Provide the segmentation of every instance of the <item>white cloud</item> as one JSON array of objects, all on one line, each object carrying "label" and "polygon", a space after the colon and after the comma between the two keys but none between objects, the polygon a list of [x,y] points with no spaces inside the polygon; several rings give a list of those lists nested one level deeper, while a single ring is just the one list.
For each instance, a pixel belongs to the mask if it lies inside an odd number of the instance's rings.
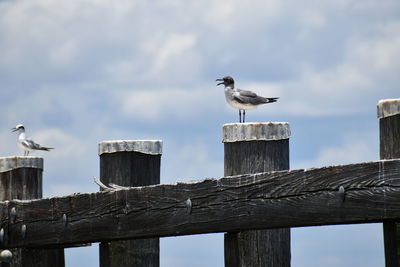
[{"label": "white cloud", "polygon": [[312,42],[313,37],[315,36],[314,31],[323,28],[326,24],[326,19],[327,21],[326,15],[322,14],[321,10],[315,9],[308,9],[303,12],[300,13],[299,18],[299,22],[304,25],[298,33],[298,40],[296,41],[303,42],[309,41]]},{"label": "white cloud", "polygon": [[106,72],[110,77],[112,82],[124,82],[128,84],[144,82],[155,84],[167,84],[185,81],[195,81],[202,67],[203,61],[201,57],[197,46],[198,40],[197,35],[192,33],[182,33],[174,32],[171,28],[171,31],[163,31],[155,30],[153,34],[140,38],[135,42],[136,50],[128,52],[128,57],[114,59],[105,66]]},{"label": "white cloud", "polygon": [[[169,3],[163,1],[151,4],[129,1],[114,2],[81,0],[77,1],[62,1],[56,5],[50,1],[21,1],[7,3],[0,19],[0,33],[8,38],[0,40],[0,68],[8,72],[20,71],[26,75],[46,77],[37,81],[41,82],[55,75],[64,77],[66,71],[73,72],[72,83],[80,82],[76,78],[83,79],[87,82],[104,82],[114,89],[116,83],[124,83],[125,87],[137,84],[177,84],[183,81],[187,84],[204,83],[202,73],[213,70],[216,75],[224,68],[230,72],[239,68],[241,75],[246,76],[246,72],[252,72],[269,64],[270,54],[282,59],[277,67],[284,70],[293,68],[301,75],[279,81],[282,110],[288,114],[306,116],[343,114],[364,111],[358,100],[362,93],[374,98],[383,90],[381,86],[383,79],[395,84],[399,78],[393,78],[399,69],[399,23],[390,18],[384,23],[371,22],[365,26],[370,31],[359,31],[344,37],[349,39],[334,40],[341,44],[345,43],[344,58],[336,64],[328,65],[322,69],[308,60],[310,55],[305,54],[299,58],[288,57],[284,51],[300,53],[302,45],[314,45],[314,41],[326,36],[321,34],[325,31],[333,31],[328,27],[336,22],[335,12],[358,9],[355,1],[323,1],[315,6],[310,0],[300,4],[289,1],[259,1],[248,3],[237,1],[211,1],[203,3],[187,3],[180,1]],[[238,64],[253,56],[256,61],[245,70]],[[328,57],[331,50],[337,46],[333,42],[322,55]],[[250,47],[243,40],[259,37]],[[260,76],[253,79],[257,82],[268,79]],[[321,99],[329,99],[332,104],[328,105]],[[166,13],[166,18],[158,15]],[[151,90],[163,90],[159,87]],[[289,107],[297,107],[296,111]],[[394,8],[389,5],[386,9]]]},{"label": "white cloud", "polygon": [[86,151],[86,147],[85,143],[80,140],[76,137],[75,137],[60,129],[51,128],[49,129],[42,130],[36,133],[34,140],[38,143],[44,146],[50,146],[55,148],[49,153],[52,153],[52,157],[55,158],[61,159],[79,157],[83,155]]},{"label": "white cloud", "polygon": [[171,154],[165,154],[164,159],[166,164],[170,165],[169,171],[163,176],[167,179],[162,183],[168,183],[186,180],[199,180],[208,177],[216,178],[217,177],[223,176],[223,163],[214,160],[212,156],[212,152],[204,142],[193,140],[193,143],[176,143],[180,145],[174,149],[179,151],[173,155]]},{"label": "white cloud", "polygon": [[[373,105],[380,99],[386,97],[398,97],[397,86],[400,81],[398,73],[400,69],[400,27],[400,22],[392,22],[378,28],[376,34],[372,36],[355,36],[348,40],[344,59],[339,64],[320,70],[309,64],[303,65],[300,76],[297,80],[275,82],[271,91],[282,98],[273,110],[273,114],[286,114],[294,116],[308,116],[315,117],[365,113],[373,109]],[[260,83],[258,88],[271,87],[271,83]],[[266,96],[271,95],[267,90]]]},{"label": "white cloud", "polygon": [[280,16],[284,6],[282,1],[275,0],[253,1],[249,2],[243,1],[227,0],[229,1],[212,1],[204,2],[202,7],[204,15],[204,22],[221,32],[226,34],[230,33],[232,34],[254,28],[264,27],[269,24],[274,22]]},{"label": "white cloud", "polygon": [[310,160],[300,160],[294,163],[293,168],[302,168],[319,167],[343,164],[348,164],[362,162],[374,161],[379,159],[379,155],[376,148],[372,146],[371,142],[364,136],[353,137],[344,140],[341,145],[329,145],[322,147],[315,157]]},{"label": "white cloud", "polygon": [[189,266],[193,267],[214,266],[224,266],[223,256],[223,234],[204,234],[202,235],[182,236],[176,237],[162,238],[160,241],[160,253],[161,265],[166,267]]},{"label": "white cloud", "polygon": [[132,82],[135,78],[134,74],[139,72],[140,71],[140,67],[136,61],[129,58],[127,59],[121,59],[115,60],[111,63],[110,63],[105,67],[106,71],[110,76],[111,80],[115,82],[127,83]]},{"label": "white cloud", "polygon": [[[106,139],[162,137],[177,143],[164,154],[162,167],[168,180],[197,179],[222,173],[223,165],[215,140],[220,144],[220,136],[216,134],[206,140],[204,136],[214,131],[215,122],[237,118],[237,114],[225,102],[222,88],[215,88],[214,79],[226,74],[233,75],[240,88],[253,90],[261,95],[281,98],[279,102],[262,107],[248,115],[264,112],[272,119],[282,115],[297,123],[311,124],[309,117],[334,117],[344,115],[375,113],[375,105],[381,97],[398,97],[400,60],[399,49],[399,1],[351,0],[296,1],[262,0],[248,2],[231,0],[223,1],[156,1],[152,2],[121,0],[115,2],[92,0],[53,1],[49,0],[0,1],[0,105],[2,132],[0,136],[0,148],[3,155],[20,153],[15,143],[16,136],[8,131],[18,123],[24,123],[34,139],[43,145],[54,146],[55,151],[35,154],[45,157],[44,190],[56,195],[81,191],[97,191],[92,179],[98,172],[97,142]],[[328,145],[318,145],[316,154],[312,155],[308,146],[303,153],[308,160],[294,162],[300,168],[378,159],[378,154],[367,137],[342,138],[335,134],[339,123],[334,119],[334,124],[326,126],[330,136],[318,136],[317,139],[328,138],[333,142]],[[192,138],[193,144],[181,140],[182,131]],[[176,119],[184,121],[184,125],[166,122]],[[81,267],[91,264],[80,259]],[[176,264],[185,264],[185,259]],[[301,266],[298,259],[294,264]],[[222,247],[218,254],[223,255]]]},{"label": "white cloud", "polygon": [[[150,121],[172,118],[187,118],[197,116],[218,109],[218,100],[214,100],[222,96],[219,91],[215,90],[213,91],[206,88],[202,89],[192,89],[192,90],[177,88],[165,88],[158,90],[126,90],[117,94],[117,101],[121,103],[120,106],[123,113],[127,116],[134,116],[135,119],[140,120],[152,120]],[[207,103],[207,108],[204,107],[202,103]]]},{"label": "white cloud", "polygon": [[[20,152],[20,150],[17,146],[17,136],[16,134],[11,132],[11,128],[14,126],[12,126],[8,128],[4,127],[2,132],[0,134],[0,153],[1,153],[0,157],[11,156],[19,155],[23,155],[23,152]],[[6,131],[9,130],[9,132]],[[15,151],[14,153],[12,152]]]},{"label": "white cloud", "polygon": [[161,41],[158,51],[152,51],[156,53],[156,60],[152,72],[152,74],[156,75],[167,67],[171,67],[177,58],[183,59],[183,61],[189,60],[192,58],[188,58],[185,54],[188,50],[191,50],[196,43],[196,36],[192,34],[172,34],[165,39]]},{"label": "white cloud", "polygon": [[328,147],[322,150],[317,157],[318,158],[317,163],[318,165],[337,164],[347,164],[351,163],[375,160],[379,157],[371,148],[371,144],[361,141],[357,140],[353,140],[350,142],[345,142],[342,146],[338,147]]},{"label": "white cloud", "polygon": [[57,47],[53,47],[50,51],[50,59],[57,65],[67,65],[71,63],[71,61],[77,58],[78,50],[78,45],[76,41],[74,40],[69,40],[71,41],[66,41],[62,43],[58,46]]},{"label": "white cloud", "polygon": [[[382,228],[382,224],[374,224],[341,225],[337,226],[310,227],[296,228],[292,228],[292,261],[299,264],[295,264],[300,267],[317,266],[331,267],[336,266],[344,266],[348,267],[355,266],[363,266],[367,267],[384,266],[384,252]],[[331,242],[326,242],[327,239]]]},{"label": "white cloud", "polygon": [[378,35],[374,38],[359,38],[351,40],[350,44],[351,46],[348,52],[348,61],[360,67],[367,74],[374,75],[388,72],[392,74],[400,69],[400,52],[398,48],[400,45],[400,20],[390,22],[378,27]]}]

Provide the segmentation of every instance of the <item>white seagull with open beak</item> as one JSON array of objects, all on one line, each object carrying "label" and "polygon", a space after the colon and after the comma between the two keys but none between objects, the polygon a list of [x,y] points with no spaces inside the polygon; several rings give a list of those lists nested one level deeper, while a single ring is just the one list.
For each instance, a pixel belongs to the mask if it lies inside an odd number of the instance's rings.
[{"label": "white seagull with open beak", "polygon": [[[255,93],[251,91],[244,90],[238,89],[234,87],[234,80],[231,76],[227,76],[221,79],[217,79],[216,81],[222,81],[216,85],[225,84],[225,97],[228,104],[234,108],[239,109],[239,122],[245,122],[245,110],[258,108],[256,106],[263,104],[276,102],[279,98],[276,97],[272,98],[267,98],[259,96]],[[243,110],[243,121],[242,118],[242,112]]]},{"label": "white seagull with open beak", "polygon": [[17,143],[19,147],[23,150],[24,150],[24,156],[28,156],[30,152],[38,150],[41,150],[48,151],[54,148],[49,147],[44,147],[36,143],[31,139],[26,137],[25,131],[25,127],[21,124],[18,124],[16,127],[12,128],[13,133],[14,132],[18,132],[19,134]]}]

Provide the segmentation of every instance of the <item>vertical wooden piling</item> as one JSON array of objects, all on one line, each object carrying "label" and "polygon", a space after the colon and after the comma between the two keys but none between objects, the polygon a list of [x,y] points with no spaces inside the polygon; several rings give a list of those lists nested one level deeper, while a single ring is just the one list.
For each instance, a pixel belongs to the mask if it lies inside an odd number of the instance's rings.
[{"label": "vertical wooden piling", "polygon": [[[162,149],[162,142],[157,140],[136,140],[134,141],[108,141],[99,143],[100,169],[100,180],[105,184],[113,183],[122,186],[143,186],[156,184],[160,184],[160,168]],[[104,242],[100,244],[100,267],[123,267],[127,266],[144,267],[159,267],[159,238],[146,239],[132,240],[109,242]],[[138,225],[138,227],[145,227],[145,225]]]},{"label": "vertical wooden piling", "polygon": [[[379,101],[378,106],[378,114],[380,130],[380,159],[387,159],[400,158],[400,99],[388,99]],[[385,254],[385,259],[386,267],[396,267],[400,266],[400,221],[388,221],[383,223]]]},{"label": "vertical wooden piling", "polygon": [[[224,124],[223,129],[224,155],[224,176],[289,169],[289,146],[290,128],[288,123],[270,123],[244,123]],[[283,229],[263,230],[246,231],[225,234],[225,267],[247,267],[256,266],[285,267],[290,266],[290,228]]]},{"label": "vertical wooden piling", "polygon": [[[42,198],[42,182],[43,158],[35,157],[2,157],[0,160],[0,201],[16,199],[25,200]],[[40,266],[47,267],[61,267],[65,266],[64,253],[64,249],[24,249],[12,249],[12,261],[9,263],[0,263],[1,267],[9,266],[22,267]],[[6,230],[4,234],[4,239],[8,239]],[[16,215],[18,217],[18,210]]]}]

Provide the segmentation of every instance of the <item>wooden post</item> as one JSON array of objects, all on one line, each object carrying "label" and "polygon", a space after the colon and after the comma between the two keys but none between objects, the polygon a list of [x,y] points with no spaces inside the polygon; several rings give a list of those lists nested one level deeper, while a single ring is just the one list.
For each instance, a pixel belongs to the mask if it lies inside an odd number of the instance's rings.
[{"label": "wooden post", "polygon": [[[42,198],[42,182],[43,158],[35,157],[0,157],[0,201],[16,199],[24,200],[33,199],[38,199]],[[65,266],[64,253],[64,249],[11,249],[12,255],[12,259],[10,263],[1,262],[0,267],[11,266],[27,266],[61,267]],[[7,239],[7,232],[4,233],[4,238]],[[18,216],[18,211],[16,211],[16,216]]]},{"label": "wooden post", "polygon": [[[380,159],[389,159],[400,158],[400,99],[388,99],[379,101],[378,106],[378,114],[380,130]],[[400,262],[400,223],[395,221],[388,221],[383,223],[385,254],[386,267],[398,267]]]},{"label": "wooden post", "polygon": [[[99,143],[100,169],[100,180],[105,184],[113,183],[122,186],[142,186],[160,184],[160,168],[162,149],[162,142],[155,140],[136,140],[134,141],[108,141]],[[123,267],[127,266],[144,267],[159,267],[159,238],[152,238],[150,239],[144,239],[109,242],[104,242],[100,244],[100,267]],[[145,227],[145,225],[137,225],[137,227]]]},{"label": "wooden post", "polygon": [[[289,169],[289,146],[290,128],[288,123],[244,123],[224,124],[223,129],[224,155],[224,175],[226,176]],[[290,266],[290,228],[283,229],[244,231],[236,233],[229,233],[225,234],[225,267],[232,267],[266,266],[273,267],[285,267]]]}]

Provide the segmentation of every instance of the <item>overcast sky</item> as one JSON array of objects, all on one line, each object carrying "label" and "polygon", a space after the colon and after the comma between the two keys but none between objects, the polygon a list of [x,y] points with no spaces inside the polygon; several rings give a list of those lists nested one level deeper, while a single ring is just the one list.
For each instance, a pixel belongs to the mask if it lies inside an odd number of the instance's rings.
[{"label": "overcast sky", "polygon": [[[216,87],[215,79],[230,75],[234,77],[237,87],[251,90],[268,97],[280,97],[280,101],[246,113],[247,121],[288,121],[293,129],[290,144],[291,169],[375,160],[379,159],[376,105],[381,98],[399,98],[400,66],[400,0],[308,0],[212,1],[58,0],[0,0],[0,145],[0,156],[23,155],[15,144],[16,136],[9,129],[19,123],[26,125],[27,134],[43,145],[56,147],[51,153],[39,152],[33,155],[45,157],[44,196],[52,196],[99,190],[91,178],[99,173],[97,145],[100,141],[118,139],[160,139],[164,141],[161,182],[165,183],[223,176],[223,145],[221,141],[222,124],[238,121],[238,114],[225,103],[223,87]],[[296,267],[319,266],[383,266],[382,225],[365,225],[298,228],[292,230],[292,265]],[[223,237],[219,234],[161,239],[161,266],[223,266]],[[98,266],[97,245],[87,248],[67,250],[67,266]]]}]

